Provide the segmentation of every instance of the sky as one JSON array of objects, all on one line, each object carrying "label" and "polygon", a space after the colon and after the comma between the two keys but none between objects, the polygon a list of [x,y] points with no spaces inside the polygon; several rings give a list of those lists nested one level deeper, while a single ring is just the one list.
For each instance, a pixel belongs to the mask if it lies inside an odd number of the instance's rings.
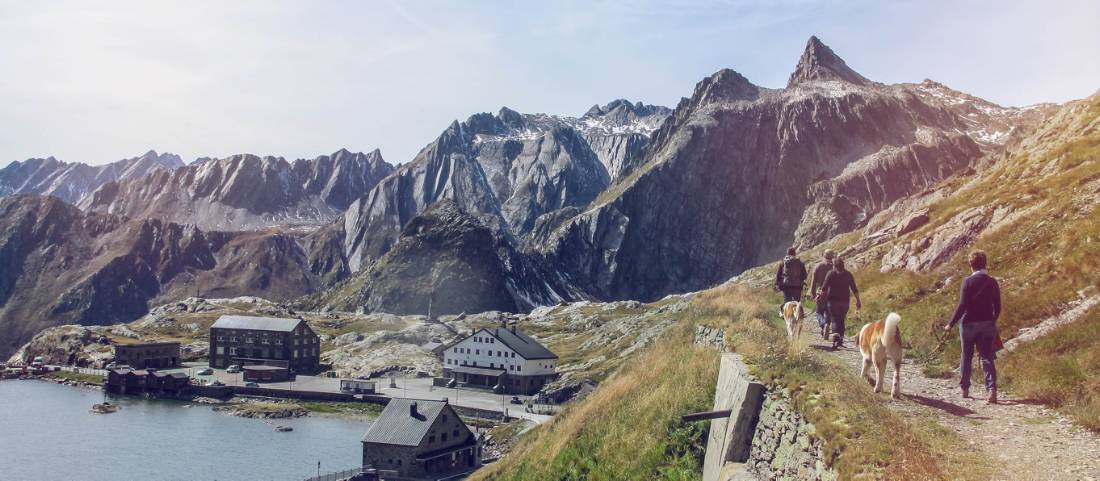
[{"label": "sky", "polygon": [[307,159],[343,148],[364,152],[379,148],[390,163],[406,163],[453,121],[506,106],[519,111],[581,116],[589,107],[619,98],[672,107],[703,78],[722,68],[732,68],[760,86],[783,87],[810,35],[817,35],[861,74],[879,82],[918,82],[927,78],[1004,105],[1063,102],[1100,91],[1100,3],[1095,0],[998,1],[746,0],[714,1],[403,1],[47,1],[0,0],[0,166],[25,158],[54,156],[61,160],[99,164],[136,156],[151,149],[179,154],[186,160],[246,153]]}]

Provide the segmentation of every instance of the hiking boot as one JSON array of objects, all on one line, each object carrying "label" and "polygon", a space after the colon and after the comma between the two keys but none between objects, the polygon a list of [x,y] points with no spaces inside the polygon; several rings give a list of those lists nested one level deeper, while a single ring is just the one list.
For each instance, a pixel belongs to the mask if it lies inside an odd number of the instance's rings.
[{"label": "hiking boot", "polygon": [[987,403],[990,404],[997,404],[998,402],[997,396],[997,392],[996,388],[994,388],[989,391],[988,399],[987,397]]},{"label": "hiking boot", "polygon": [[969,389],[966,387],[962,387],[961,390],[962,397],[965,398],[969,399],[970,398]]}]

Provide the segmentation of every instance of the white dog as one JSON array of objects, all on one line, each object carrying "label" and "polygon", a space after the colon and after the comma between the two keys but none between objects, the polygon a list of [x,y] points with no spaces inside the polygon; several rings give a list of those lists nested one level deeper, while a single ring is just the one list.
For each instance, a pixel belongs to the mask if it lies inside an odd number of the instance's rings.
[{"label": "white dog", "polygon": [[800,302],[791,301],[784,304],[782,310],[783,318],[785,322],[789,338],[792,342],[801,336],[802,324],[805,317],[805,312]]},{"label": "white dog", "polygon": [[[857,341],[863,360],[860,376],[874,383],[874,392],[881,392],[886,366],[887,359],[893,362],[894,372],[891,394],[896,400],[900,395],[900,372],[903,355],[902,340],[898,326],[901,318],[897,313],[890,313],[886,319],[866,324],[862,328],[858,336]],[[877,380],[869,379],[869,368],[873,362]]]}]

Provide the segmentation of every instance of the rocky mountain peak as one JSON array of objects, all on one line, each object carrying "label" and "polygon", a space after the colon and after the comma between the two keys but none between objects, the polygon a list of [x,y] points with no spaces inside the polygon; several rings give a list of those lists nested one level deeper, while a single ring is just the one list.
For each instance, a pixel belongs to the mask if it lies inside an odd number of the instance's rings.
[{"label": "rocky mountain peak", "polygon": [[696,86],[692,99],[693,104],[698,105],[707,103],[726,102],[741,100],[751,100],[757,98],[760,89],[739,73],[730,69],[722,69],[709,77],[699,82]]},{"label": "rocky mountain peak", "polygon": [[811,36],[797,65],[788,82],[788,88],[807,82],[818,81],[843,81],[859,85],[866,85],[870,81],[853,70],[833,50],[823,43],[815,36]]},{"label": "rocky mountain peak", "polygon": [[507,107],[501,107],[497,115],[497,119],[501,121],[505,125],[510,128],[517,129],[523,128],[524,124],[524,118],[522,114]]}]

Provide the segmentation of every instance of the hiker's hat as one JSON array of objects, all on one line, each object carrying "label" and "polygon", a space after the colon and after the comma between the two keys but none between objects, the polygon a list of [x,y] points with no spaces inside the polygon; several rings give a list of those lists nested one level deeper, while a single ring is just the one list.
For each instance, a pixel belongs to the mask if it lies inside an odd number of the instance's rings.
[{"label": "hiker's hat", "polygon": [[836,254],[833,250],[829,249],[824,252],[824,258],[830,260],[834,258]]}]

